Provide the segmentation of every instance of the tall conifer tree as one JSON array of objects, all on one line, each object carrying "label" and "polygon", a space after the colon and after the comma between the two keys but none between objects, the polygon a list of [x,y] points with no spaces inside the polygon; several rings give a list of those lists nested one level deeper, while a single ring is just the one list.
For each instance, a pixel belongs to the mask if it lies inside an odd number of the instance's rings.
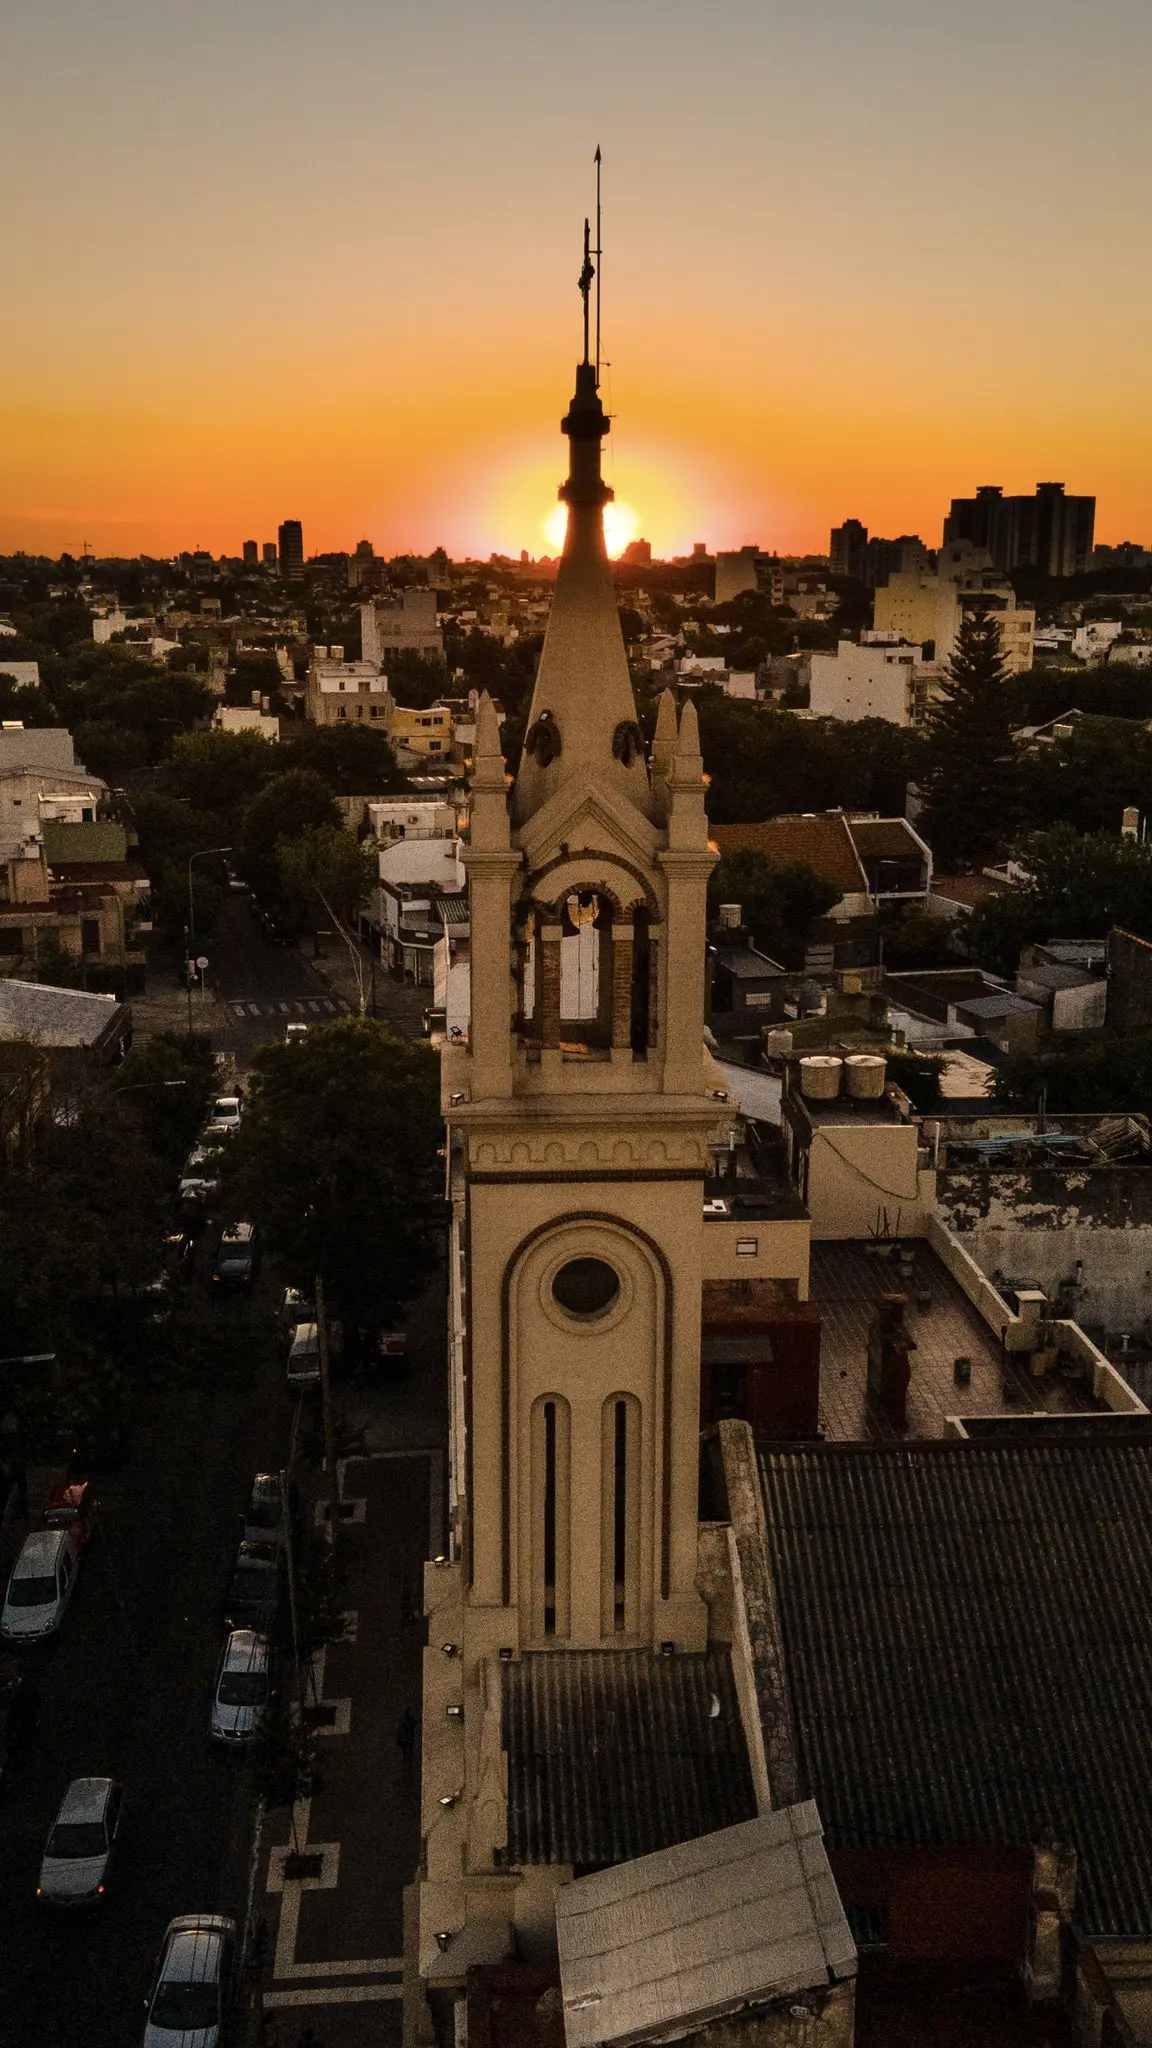
[{"label": "tall conifer tree", "polygon": [[983,607],[962,616],[955,652],[947,664],[940,688],[940,699],[928,716],[926,738],[926,765],[922,780],[927,803],[923,824],[940,872],[982,866],[1002,852],[1017,820],[1019,775],[1010,698],[1006,686],[1007,669],[996,616]]}]

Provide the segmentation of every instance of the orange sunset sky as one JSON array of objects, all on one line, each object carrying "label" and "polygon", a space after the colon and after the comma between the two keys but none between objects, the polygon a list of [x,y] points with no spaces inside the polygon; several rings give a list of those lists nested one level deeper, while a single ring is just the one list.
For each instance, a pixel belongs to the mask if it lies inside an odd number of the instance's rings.
[{"label": "orange sunset sky", "polygon": [[378,550],[541,551],[564,455],[558,432],[578,351],[580,239],[598,141],[605,154],[604,323],[611,479],[659,553],[709,545],[826,548],[829,523],[855,514],[877,532],[917,531],[936,544],[949,497],[990,481],[1021,491],[1048,477],[1098,495],[1097,538],[1150,541],[1152,300],[1146,222],[1152,140],[1145,104],[1152,25],[1148,0],[971,0],[961,12],[929,0],[613,0],[199,0],[9,0],[0,23],[0,257],[6,289],[0,337],[0,550],[169,553],[193,545],[231,553],[296,515],[310,553],[372,539]]}]

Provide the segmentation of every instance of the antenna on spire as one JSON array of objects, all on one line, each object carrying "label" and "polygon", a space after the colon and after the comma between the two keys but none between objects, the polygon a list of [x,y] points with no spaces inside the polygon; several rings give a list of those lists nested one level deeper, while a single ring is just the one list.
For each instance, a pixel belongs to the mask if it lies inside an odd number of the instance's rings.
[{"label": "antenna on spire", "polygon": [[595,152],[596,178],[596,312],[595,316],[596,372],[596,384],[599,389],[601,368],[601,280],[602,258],[601,209],[601,172],[602,156],[599,144]]},{"label": "antenna on spire", "polygon": [[583,301],[583,330],[584,346],[583,361],[586,366],[590,360],[589,352],[590,334],[589,328],[590,310],[590,293],[595,272],[591,261],[590,242],[590,223],[586,217],[584,225],[584,259],[579,281],[579,287]]}]

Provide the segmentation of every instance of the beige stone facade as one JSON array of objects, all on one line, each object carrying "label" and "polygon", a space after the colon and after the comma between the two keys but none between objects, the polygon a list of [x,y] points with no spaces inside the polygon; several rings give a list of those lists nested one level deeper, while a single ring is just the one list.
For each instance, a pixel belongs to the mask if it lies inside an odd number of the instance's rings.
[{"label": "beige stone facade", "polygon": [[[650,759],[639,730],[602,530],[599,436],[608,429],[588,363],[565,427],[572,441],[569,530],[515,785],[506,776],[496,712],[486,696],[478,709],[469,827],[463,853],[469,892],[471,980],[467,1036],[442,1050],[443,1104],[450,1139],[450,1552],[428,1569],[420,1882],[410,1897],[406,2037],[416,2040],[428,2021],[417,1979],[432,1999],[452,1993],[466,1958],[555,1954],[555,1888],[572,1873],[562,1862],[509,1858],[508,1775],[500,1705],[506,1667],[551,1653],[697,1659],[709,1648],[709,1611],[698,1585],[702,1289],[705,1280],[749,1277],[748,1230],[704,1220],[704,1188],[738,1107],[703,1042],[706,886],[717,853],[709,841],[696,709],[663,697]],[[755,1224],[755,1274],[807,1294],[807,1224],[792,1213]]]}]

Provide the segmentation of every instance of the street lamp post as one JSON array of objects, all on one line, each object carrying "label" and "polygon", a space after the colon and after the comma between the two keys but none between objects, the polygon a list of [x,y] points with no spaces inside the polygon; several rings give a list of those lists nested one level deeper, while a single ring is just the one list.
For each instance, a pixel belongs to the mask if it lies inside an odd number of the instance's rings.
[{"label": "street lamp post", "polygon": [[192,1014],[192,981],[190,966],[195,939],[193,884],[192,869],[195,861],[204,857],[222,856],[232,851],[231,846],[195,850],[189,857],[187,866],[188,888],[188,922],[185,935],[185,953],[188,1017],[188,1033],[191,1037],[193,1027]]}]

